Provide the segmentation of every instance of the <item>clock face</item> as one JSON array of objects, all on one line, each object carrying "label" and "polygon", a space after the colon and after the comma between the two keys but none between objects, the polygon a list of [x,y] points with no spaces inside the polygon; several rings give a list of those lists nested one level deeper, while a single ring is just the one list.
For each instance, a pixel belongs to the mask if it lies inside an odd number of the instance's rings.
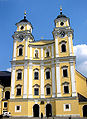
[{"label": "clock face", "polygon": [[65,32],[63,31],[61,31],[60,34],[61,37],[64,37],[65,36]]},{"label": "clock face", "polygon": [[19,39],[22,41],[24,38],[25,37],[21,34],[20,36],[19,34]]}]

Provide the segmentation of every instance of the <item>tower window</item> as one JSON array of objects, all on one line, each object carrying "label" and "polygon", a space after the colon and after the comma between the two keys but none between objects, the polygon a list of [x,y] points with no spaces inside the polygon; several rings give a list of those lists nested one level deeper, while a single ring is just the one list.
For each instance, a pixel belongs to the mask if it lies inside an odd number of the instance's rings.
[{"label": "tower window", "polygon": [[20,68],[17,72],[17,80],[22,80],[22,72]]},{"label": "tower window", "polygon": [[66,52],[66,44],[62,44],[61,46],[61,50],[62,52]]},{"label": "tower window", "polygon": [[25,29],[24,28],[24,26],[21,26],[21,30]]},{"label": "tower window", "polygon": [[63,77],[68,77],[68,75],[67,68],[64,68],[63,71]]},{"label": "tower window", "polygon": [[39,95],[39,89],[38,88],[34,88],[34,95]]},{"label": "tower window", "polygon": [[46,94],[49,95],[50,95],[51,91],[50,93],[50,87],[46,87]]},{"label": "tower window", "polygon": [[7,102],[4,102],[4,107],[7,107]]},{"label": "tower window", "polygon": [[23,48],[21,48],[23,47],[19,48],[19,56],[22,56],[23,54]]},{"label": "tower window", "polygon": [[69,93],[69,87],[70,86],[66,85],[64,87],[64,91],[65,95],[67,93]]},{"label": "tower window", "polygon": [[17,87],[17,94],[15,95],[20,96],[21,96],[21,87]]},{"label": "tower window", "polygon": [[18,72],[17,80],[21,80],[22,78],[22,73],[20,72]]},{"label": "tower window", "polygon": [[38,72],[34,72],[34,79],[37,80],[39,79],[39,73]]},{"label": "tower window", "polygon": [[60,25],[63,26],[64,24],[64,22],[61,22]]},{"label": "tower window", "polygon": [[50,72],[48,70],[46,73],[46,79],[50,79]]}]

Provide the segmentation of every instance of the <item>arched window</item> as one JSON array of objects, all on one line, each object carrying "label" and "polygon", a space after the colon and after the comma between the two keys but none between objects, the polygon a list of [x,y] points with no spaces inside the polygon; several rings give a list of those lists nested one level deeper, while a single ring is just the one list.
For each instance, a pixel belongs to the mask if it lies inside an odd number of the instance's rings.
[{"label": "arched window", "polygon": [[21,48],[23,47],[19,48],[19,56],[22,56],[23,54],[23,48]]},{"label": "arched window", "polygon": [[47,85],[46,88],[46,95],[50,95],[51,94],[51,90],[50,85]]},{"label": "arched window", "polygon": [[63,77],[68,77],[68,67],[67,66],[64,66],[62,67]]},{"label": "arched window", "polygon": [[50,49],[46,49],[45,53],[45,57],[49,57],[50,55]]},{"label": "arched window", "polygon": [[61,52],[66,52],[66,44],[64,42],[61,46]]},{"label": "arched window", "polygon": [[36,69],[34,71],[34,79],[37,80],[39,79],[39,71],[40,70]]},{"label": "arched window", "polygon": [[16,87],[16,96],[21,96],[21,87],[22,87],[19,83]]},{"label": "arched window", "polygon": [[35,58],[38,58],[39,53],[37,49],[36,49],[34,54]]},{"label": "arched window", "polygon": [[18,48],[18,56],[23,56],[23,48],[24,46],[23,45],[19,45]]},{"label": "arched window", "polygon": [[17,71],[17,80],[22,80],[22,70],[20,69],[18,70]]},{"label": "arched window", "polygon": [[37,84],[36,84],[32,87],[34,87],[34,94],[35,96],[39,95],[39,87],[41,87]]},{"label": "arched window", "polygon": [[50,79],[50,69],[48,67],[45,71],[45,77],[46,79]]},{"label": "arched window", "polygon": [[68,94],[69,92],[69,83],[68,82],[64,82],[63,85],[63,90],[64,94]]}]

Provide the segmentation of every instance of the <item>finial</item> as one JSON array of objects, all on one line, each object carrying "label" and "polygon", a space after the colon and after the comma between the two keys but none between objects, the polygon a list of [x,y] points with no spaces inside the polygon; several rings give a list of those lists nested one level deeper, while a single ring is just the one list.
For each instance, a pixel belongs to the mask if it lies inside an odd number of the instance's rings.
[{"label": "finial", "polygon": [[26,11],[25,9],[24,15],[24,19],[26,19]]},{"label": "finial", "polygon": [[60,13],[62,16],[62,6],[60,6]]}]

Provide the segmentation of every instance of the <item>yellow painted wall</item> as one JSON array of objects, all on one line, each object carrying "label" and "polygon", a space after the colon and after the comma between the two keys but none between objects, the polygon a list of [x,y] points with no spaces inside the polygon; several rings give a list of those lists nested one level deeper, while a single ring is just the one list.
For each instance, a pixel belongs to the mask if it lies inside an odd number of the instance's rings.
[{"label": "yellow painted wall", "polygon": [[[56,116],[61,115],[66,115],[79,114],[79,110],[78,101],[79,100],[69,99],[62,100],[64,99],[60,100],[57,100],[55,101],[56,105],[55,103],[56,107]],[[64,111],[64,104],[71,104],[71,111]]]},{"label": "yellow painted wall", "polygon": [[[9,102],[9,112],[11,112],[11,116],[27,116],[28,114],[28,102],[27,101],[23,101],[19,100],[20,101]],[[21,112],[15,112],[15,105],[21,105]]]},{"label": "yellow painted wall", "polygon": [[75,73],[76,77],[76,83],[77,85],[76,86],[77,92],[86,97],[87,97],[87,80],[86,82],[87,79],[81,75],[81,74],[76,71]]}]

